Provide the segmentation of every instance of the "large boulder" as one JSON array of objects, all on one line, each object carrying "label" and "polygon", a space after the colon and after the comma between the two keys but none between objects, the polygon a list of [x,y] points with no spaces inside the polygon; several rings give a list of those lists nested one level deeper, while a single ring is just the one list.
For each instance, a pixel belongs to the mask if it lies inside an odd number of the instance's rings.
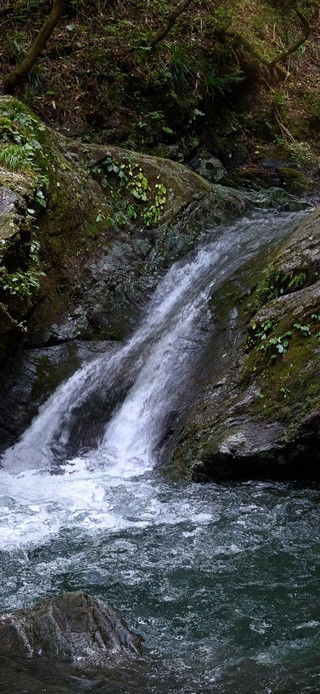
[{"label": "large boulder", "polygon": [[20,610],[13,614],[0,616],[0,656],[7,655],[11,657],[29,657],[42,656],[50,660],[81,663],[85,665],[100,665],[120,654],[130,653],[141,654],[142,637],[132,632],[124,620],[110,607],[100,600],[82,592],[67,593],[55,598],[43,600],[30,609]]},{"label": "large boulder", "polygon": [[80,337],[87,338],[121,339],[126,335],[139,316],[141,308],[160,275],[175,260],[187,252],[210,224],[216,228],[219,223],[236,217],[248,207],[245,195],[218,185],[214,186],[178,163],[111,147],[87,145],[72,141],[49,129],[26,107],[14,98],[5,96],[0,98],[0,358],[5,358],[22,338],[29,345],[53,344]]},{"label": "large boulder", "polygon": [[195,480],[262,479],[319,479],[320,461],[320,208],[319,207],[311,216],[301,223],[290,239],[286,241],[261,276],[253,293],[242,304],[238,325],[226,330],[222,345],[217,344],[209,383],[190,416],[173,458],[173,468],[188,470]]}]

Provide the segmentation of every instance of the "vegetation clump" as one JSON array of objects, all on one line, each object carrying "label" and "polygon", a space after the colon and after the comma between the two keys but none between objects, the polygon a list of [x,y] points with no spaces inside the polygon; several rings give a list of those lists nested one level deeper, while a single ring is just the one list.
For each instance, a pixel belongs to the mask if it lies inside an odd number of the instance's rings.
[{"label": "vegetation clump", "polygon": [[40,281],[44,273],[41,268],[38,217],[47,204],[48,191],[51,171],[54,166],[50,156],[51,150],[47,128],[29,109],[14,98],[1,97],[0,102],[0,158],[1,176],[0,181],[4,187],[5,194],[14,201],[12,212],[9,204],[7,215],[2,215],[2,223],[0,231],[0,278],[1,320],[6,326],[9,315],[15,326],[24,332],[26,328],[25,319],[31,307],[33,298],[40,288]]},{"label": "vegetation clump", "polygon": [[156,181],[152,187],[142,168],[132,157],[128,157],[123,161],[116,162],[110,155],[97,165],[92,167],[92,172],[99,177],[100,183],[107,191],[113,203],[115,211],[114,217],[109,217],[110,225],[115,221],[123,225],[129,220],[138,220],[146,227],[151,227],[160,222],[167,199],[167,188],[160,180],[160,174],[156,176]]}]

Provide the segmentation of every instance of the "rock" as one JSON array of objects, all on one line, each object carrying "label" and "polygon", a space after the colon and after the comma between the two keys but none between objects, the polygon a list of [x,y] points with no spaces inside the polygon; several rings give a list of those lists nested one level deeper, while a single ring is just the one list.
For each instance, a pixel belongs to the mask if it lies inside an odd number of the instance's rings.
[{"label": "rock", "polygon": [[20,610],[13,614],[0,616],[0,654],[12,657],[29,657],[42,656],[48,659],[66,662],[75,662],[87,665],[100,665],[113,658],[118,654],[133,653],[137,655],[141,654],[142,637],[132,632],[124,620],[111,608],[100,600],[82,592],[67,593],[55,598],[43,600],[30,609]]},{"label": "rock", "polygon": [[[72,375],[80,366],[101,356],[113,355],[118,346],[113,342],[75,340],[45,347],[23,350],[7,359],[0,372],[0,454],[7,448],[15,443],[19,437],[37,414],[41,406],[63,381]],[[126,379],[123,378],[124,385],[116,391],[104,385],[97,396],[89,395],[90,401],[90,427],[85,426],[86,406],[78,410],[77,419],[70,431],[73,446],[72,450],[76,453],[81,446],[94,446],[108,415],[117,404],[127,385]]]},{"label": "rock", "polygon": [[201,153],[191,160],[191,165],[194,170],[202,177],[206,180],[212,183],[219,183],[223,179],[226,174],[226,170],[220,160],[216,157],[209,153]]},{"label": "rock", "polygon": [[304,174],[300,170],[283,166],[278,168],[278,174],[280,178],[280,182],[283,187],[290,193],[298,195],[301,195],[305,193],[309,190],[310,186],[309,182]]},{"label": "rock", "polygon": [[[212,185],[179,163],[114,147],[81,144],[47,128],[28,108],[12,97],[4,96],[0,98],[0,114],[5,113],[6,123],[12,121],[11,137],[31,146],[27,161],[16,172],[5,166],[0,172],[0,354],[4,359],[22,341],[30,347],[58,343],[77,338],[94,339],[123,339],[138,321],[141,310],[161,275],[172,263],[189,251],[208,227],[216,229],[221,222],[229,221],[245,211],[249,205],[245,195],[219,185]],[[0,139],[3,160],[8,141]]]},{"label": "rock", "polygon": [[286,241],[262,274],[253,294],[242,302],[239,322],[236,330],[227,331],[220,351],[215,354],[216,363],[211,378],[189,419],[174,455],[172,465],[182,470],[184,461],[189,461],[189,472],[195,480],[276,479],[319,480],[320,457],[320,299],[320,207],[310,217],[303,221],[290,238]]},{"label": "rock", "polygon": [[218,183],[225,177],[226,171],[219,159],[213,156],[209,156],[201,158],[198,173],[207,180],[213,183]]}]

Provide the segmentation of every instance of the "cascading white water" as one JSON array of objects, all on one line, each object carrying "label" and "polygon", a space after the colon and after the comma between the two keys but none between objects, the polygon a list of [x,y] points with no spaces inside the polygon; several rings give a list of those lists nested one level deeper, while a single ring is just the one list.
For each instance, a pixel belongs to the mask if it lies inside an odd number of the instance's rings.
[{"label": "cascading white water", "polygon": [[[252,257],[264,246],[274,242],[276,229],[279,235],[279,214],[259,214],[224,229],[219,239],[208,243],[192,254],[188,260],[175,264],[161,281],[149,305],[145,317],[132,337],[110,357],[101,357],[82,367],[57,390],[41,408],[39,414],[17,444],[6,451],[1,460],[2,466],[11,469],[48,468],[58,451],[60,460],[67,456],[71,426],[81,405],[90,410],[90,399],[93,395],[103,398],[126,375],[133,384],[124,401],[114,414],[97,444],[106,466],[111,466],[117,474],[127,475],[138,474],[154,466],[156,459],[155,452],[163,434],[163,426],[186,382],[189,371],[201,351],[200,344],[203,340],[203,329],[210,321],[207,305],[208,299],[238,268]],[[291,216],[286,213],[280,233],[284,234],[291,223]]]}]

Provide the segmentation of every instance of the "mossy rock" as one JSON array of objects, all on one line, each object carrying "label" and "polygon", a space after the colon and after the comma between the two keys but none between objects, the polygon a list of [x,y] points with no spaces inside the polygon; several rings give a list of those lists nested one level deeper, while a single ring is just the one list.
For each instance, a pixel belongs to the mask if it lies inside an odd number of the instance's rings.
[{"label": "mossy rock", "polygon": [[[241,304],[238,339],[224,346],[224,362],[216,366],[215,371],[191,415],[173,457],[172,468],[184,469],[186,475],[198,480],[254,479],[320,479],[320,388],[318,376],[320,363],[320,207],[283,243],[258,284],[255,292]],[[266,292],[266,278],[273,282]],[[275,272],[279,283],[274,284]]]},{"label": "mossy rock", "polygon": [[280,167],[276,170],[280,178],[281,185],[290,193],[294,195],[301,195],[305,193],[310,189],[310,185],[308,180],[303,172],[299,170],[294,168],[284,167]]}]

